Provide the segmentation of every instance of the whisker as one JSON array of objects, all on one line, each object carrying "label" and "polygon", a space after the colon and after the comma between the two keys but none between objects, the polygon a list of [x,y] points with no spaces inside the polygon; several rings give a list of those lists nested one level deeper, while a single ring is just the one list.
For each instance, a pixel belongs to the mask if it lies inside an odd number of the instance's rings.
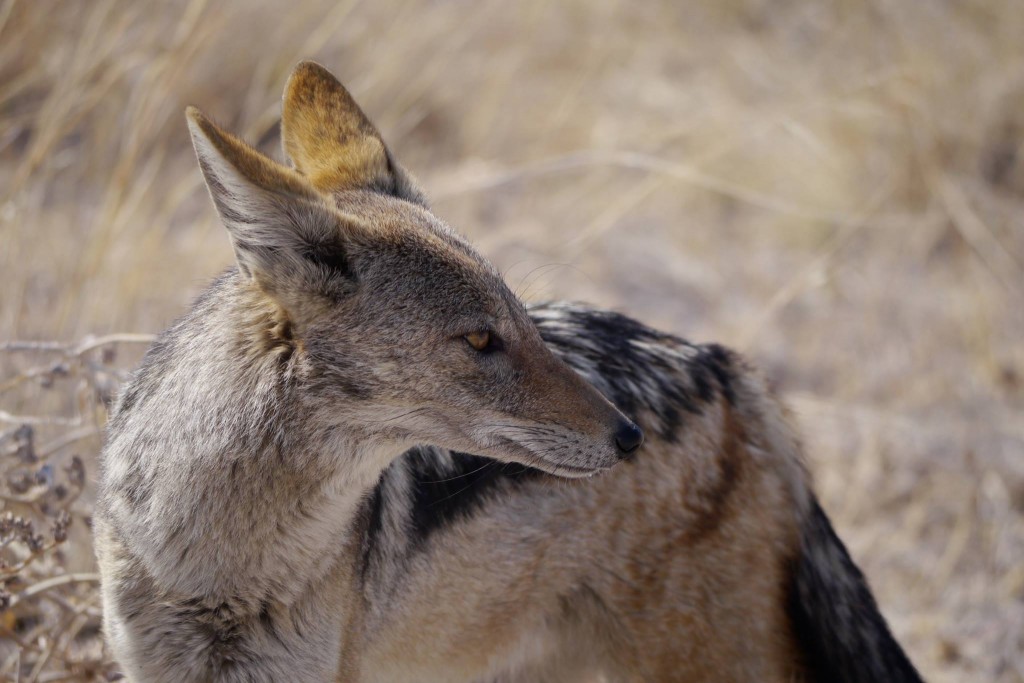
[{"label": "whisker", "polygon": [[490,459],[481,466],[470,471],[459,474],[448,478],[432,480],[423,480],[429,483],[443,483],[452,481],[472,475],[494,465],[498,461]]},{"label": "whisker", "polygon": [[375,424],[381,424],[404,418],[427,410],[427,407],[421,407],[409,411],[405,413],[382,420],[367,420],[368,423]]},{"label": "whisker", "polygon": [[[431,502],[428,506],[430,507],[449,500],[468,490],[473,486],[475,482],[471,482],[466,486],[444,497]],[[482,469],[496,465],[498,461],[489,461]]]}]

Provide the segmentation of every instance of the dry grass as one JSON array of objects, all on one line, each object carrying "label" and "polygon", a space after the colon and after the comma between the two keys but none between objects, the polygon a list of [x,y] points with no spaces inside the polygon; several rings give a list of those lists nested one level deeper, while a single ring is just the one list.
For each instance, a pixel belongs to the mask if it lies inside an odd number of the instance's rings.
[{"label": "dry grass", "polygon": [[[737,345],[764,368],[799,415],[824,502],[867,573],[895,630],[930,681],[1024,681],[1024,42],[1024,15],[1017,0],[966,0],[962,2],[703,0],[688,2],[437,2],[333,0],[281,3],[0,0],[0,338],[73,340],[120,331],[156,332],[179,314],[204,283],[231,259],[227,242],[202,192],[181,113],[192,102],[276,155],[278,100],[287,72],[302,57],[317,57],[345,80],[434,198],[436,210],[469,235],[529,298],[569,297],[615,307],[685,336]],[[91,490],[53,500],[55,479],[79,454],[92,478],[105,397],[141,347],[122,344],[86,350],[71,348],[0,353],[2,459],[25,454],[19,416],[46,417],[32,425],[38,459],[0,468],[0,508],[35,520],[36,533],[48,530],[60,508],[71,514],[70,540],[38,558],[9,589],[18,594],[61,572],[93,571],[87,528]],[[12,640],[0,641],[0,676],[52,682],[98,670],[85,643],[95,630],[95,592],[88,581],[45,584],[2,615],[3,639],[16,630],[25,647],[18,665]],[[24,537],[3,549],[8,562],[30,556]]]}]

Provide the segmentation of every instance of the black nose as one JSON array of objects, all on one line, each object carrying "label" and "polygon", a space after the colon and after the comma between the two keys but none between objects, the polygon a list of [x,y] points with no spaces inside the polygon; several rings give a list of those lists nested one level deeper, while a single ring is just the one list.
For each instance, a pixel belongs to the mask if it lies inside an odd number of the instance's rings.
[{"label": "black nose", "polygon": [[615,435],[615,441],[617,446],[624,455],[628,455],[633,453],[640,447],[644,440],[644,435],[641,429],[636,425],[630,421],[624,421],[619,427]]}]

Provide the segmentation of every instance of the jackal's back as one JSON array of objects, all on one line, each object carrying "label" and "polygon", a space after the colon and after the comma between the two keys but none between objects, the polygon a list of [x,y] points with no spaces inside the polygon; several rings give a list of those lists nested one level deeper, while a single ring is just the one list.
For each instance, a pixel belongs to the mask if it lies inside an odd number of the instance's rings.
[{"label": "jackal's back", "polygon": [[[461,669],[471,679],[485,669],[497,680],[570,680],[588,667],[615,680],[702,681],[815,681],[920,680],[885,625],[865,581],[833,532],[812,494],[798,442],[781,408],[757,373],[738,355],[718,345],[697,345],[651,329],[619,314],[569,304],[532,306],[530,313],[549,347],[645,428],[649,442],[632,460],[594,480],[566,483],[534,470],[434,448],[414,449],[392,465],[367,503],[362,576],[372,605],[367,630],[379,636],[367,659],[384,680],[442,680]],[[452,627],[428,634],[414,625],[440,622]],[[401,660],[417,662],[415,672],[394,665]]]}]

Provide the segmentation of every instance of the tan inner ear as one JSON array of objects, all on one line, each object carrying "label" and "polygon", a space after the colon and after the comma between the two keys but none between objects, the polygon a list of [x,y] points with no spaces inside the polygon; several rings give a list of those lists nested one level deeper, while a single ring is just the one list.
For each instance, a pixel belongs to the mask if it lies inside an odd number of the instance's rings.
[{"label": "tan inner ear", "polygon": [[296,67],[287,83],[284,95],[282,121],[282,140],[285,152],[300,172],[307,176],[315,187],[326,192],[360,188],[373,188],[391,192],[394,184],[385,146],[378,132],[341,83],[323,67],[313,62],[303,62]]},{"label": "tan inner ear", "polygon": [[310,185],[307,180],[290,169],[270,159],[254,149],[242,140],[222,129],[211,121],[195,107],[187,107],[186,116],[195,141],[201,164],[217,164],[219,160],[214,155],[203,152],[203,147],[208,145],[219,154],[220,159],[227,163],[252,184],[262,189],[277,193],[300,197],[313,198],[317,196],[316,192]]}]

